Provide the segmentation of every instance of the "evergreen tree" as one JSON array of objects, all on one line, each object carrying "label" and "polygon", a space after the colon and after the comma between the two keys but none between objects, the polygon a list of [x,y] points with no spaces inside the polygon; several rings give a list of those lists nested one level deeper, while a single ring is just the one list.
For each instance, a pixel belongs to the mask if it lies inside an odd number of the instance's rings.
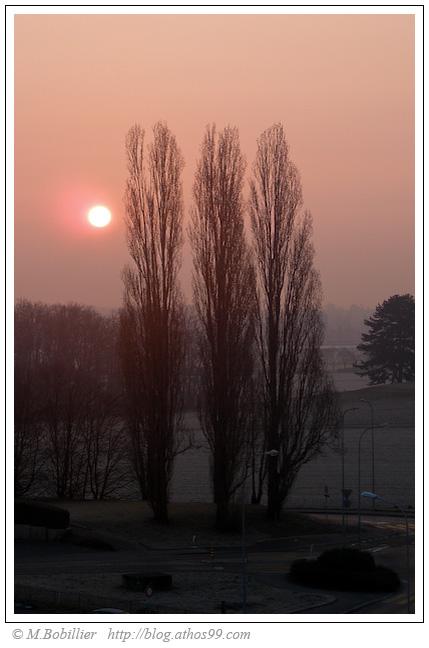
[{"label": "evergreen tree", "polygon": [[365,324],[370,330],[362,335],[362,343],[357,347],[364,357],[362,361],[355,364],[356,372],[362,376],[368,376],[371,385],[387,383],[400,383],[414,380],[414,331],[415,307],[413,295],[408,294],[403,295],[394,295],[377,306],[375,312],[370,318],[365,320]]}]

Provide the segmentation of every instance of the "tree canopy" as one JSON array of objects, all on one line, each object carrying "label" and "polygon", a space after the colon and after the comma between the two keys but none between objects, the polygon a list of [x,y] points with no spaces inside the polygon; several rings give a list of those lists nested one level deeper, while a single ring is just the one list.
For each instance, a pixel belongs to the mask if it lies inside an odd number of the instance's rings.
[{"label": "tree canopy", "polygon": [[399,383],[413,381],[415,372],[414,363],[414,345],[415,333],[414,329],[415,311],[414,297],[408,293],[404,295],[394,295],[377,306],[373,315],[364,321],[369,330],[362,334],[362,342],[357,348],[363,355],[363,360],[355,364],[356,372],[362,376],[368,376],[371,385],[387,383]]}]

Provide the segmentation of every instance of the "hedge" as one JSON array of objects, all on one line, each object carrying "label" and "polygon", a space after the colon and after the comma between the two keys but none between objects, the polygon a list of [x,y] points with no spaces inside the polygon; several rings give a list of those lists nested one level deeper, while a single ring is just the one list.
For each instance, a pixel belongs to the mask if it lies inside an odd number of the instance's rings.
[{"label": "hedge", "polygon": [[67,529],[70,525],[70,514],[68,510],[43,503],[23,501],[15,501],[14,511],[15,524],[21,524],[52,529]]}]

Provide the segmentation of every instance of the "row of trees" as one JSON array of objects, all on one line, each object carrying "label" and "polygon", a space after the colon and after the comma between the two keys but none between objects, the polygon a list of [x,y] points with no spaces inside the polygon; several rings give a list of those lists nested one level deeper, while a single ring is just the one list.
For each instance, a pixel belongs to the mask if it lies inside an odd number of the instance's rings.
[{"label": "row of trees", "polygon": [[[228,520],[229,506],[252,468],[253,501],[260,501],[263,484],[267,475],[268,514],[276,519],[301,466],[319,452],[335,429],[337,415],[334,393],[323,367],[320,349],[323,334],[319,277],[313,265],[311,214],[303,210],[300,176],[290,157],[283,126],[276,124],[260,135],[253,171],[250,202],[245,204],[243,196],[245,161],[240,149],[238,130],[229,126],[219,133],[214,126],[206,128],[193,186],[193,203],[189,231],[194,263],[195,346],[197,355],[200,422],[211,451],[213,494],[217,509],[217,525],[222,528]],[[183,203],[181,177],[183,161],[177,142],[165,123],[155,125],[151,144],[146,148],[143,128],[135,125],[127,135],[128,179],[125,203],[128,246],[132,263],[124,272],[124,306],[121,318],[121,356],[127,396],[127,425],[133,441],[136,472],[158,520],[168,520],[168,491],[174,457],[185,448],[181,430],[183,384],[180,378],[188,345],[183,302],[178,283],[182,238]],[[250,212],[252,244],[247,243],[244,224],[245,211]]]},{"label": "row of trees", "polygon": [[[283,127],[277,123],[260,136],[251,177],[249,201],[244,200],[245,161],[241,152],[237,129],[228,127],[219,133],[213,125],[206,129],[195,174],[189,234],[193,255],[193,310],[185,307],[178,283],[183,237],[182,156],[174,136],[163,122],[156,124],[148,147],[143,129],[137,124],[127,134],[128,181],[125,195],[127,242],[132,263],[124,270],[124,304],[118,316],[106,318],[87,307],[19,303],[16,308],[15,341],[15,483],[17,495],[30,492],[35,483],[62,498],[109,498],[136,478],[142,498],[148,499],[157,520],[168,521],[169,484],[176,456],[192,446],[183,429],[183,402],[194,392],[202,429],[211,452],[212,484],[219,528],[228,523],[230,505],[250,477],[252,502],[259,503],[266,485],[268,516],[276,519],[301,467],[319,453],[335,430],[338,418],[334,391],[324,368],[321,352],[323,334],[320,279],[314,267],[311,214],[304,210],[300,176],[291,159]],[[367,357],[357,368],[374,382],[411,380],[414,374],[413,326],[414,300],[408,295],[391,297],[366,324],[371,328],[359,349]],[[388,342],[392,348],[390,370],[382,357]],[[250,224],[250,244],[244,230],[246,213]]]},{"label": "row of trees", "polygon": [[[51,306],[22,302],[16,307],[15,434],[15,470],[17,495],[30,491],[32,484],[46,482],[58,497],[110,497],[135,477],[142,497],[148,500],[158,521],[168,521],[169,486],[176,455],[191,446],[184,433],[182,417],[185,393],[193,377],[201,425],[211,451],[212,481],[218,527],[227,525],[230,505],[251,474],[252,501],[260,503],[265,483],[269,516],[276,519],[301,466],[317,454],[333,433],[338,419],[333,389],[324,370],[320,348],[323,335],[320,280],[313,263],[311,215],[304,210],[299,174],[291,159],[283,127],[277,123],[260,136],[247,204],[243,196],[245,165],[237,129],[229,127],[218,133],[213,125],[206,130],[195,175],[189,235],[194,262],[192,315],[184,305],[178,278],[183,237],[182,157],[175,138],[164,123],[157,123],[148,147],[142,127],[134,126],[127,135],[128,178],[125,198],[127,241],[132,263],[124,270],[124,302],[118,318],[104,318],[90,308],[79,306]],[[251,224],[251,244],[247,243],[244,222],[246,212]]]},{"label": "row of trees", "polygon": [[[145,473],[139,463],[142,453],[134,427],[123,399],[123,381],[120,376],[118,352],[119,338],[119,315],[103,317],[92,309],[76,305],[52,306],[19,302],[16,307],[15,326],[15,488],[18,495],[29,493],[62,497],[95,498],[141,494],[147,498]],[[395,295],[378,306],[374,315],[366,321],[370,331],[364,334],[366,357],[363,370],[375,383],[414,380],[414,298],[409,295]],[[263,437],[252,405],[255,395],[255,382],[251,380],[248,386],[250,416],[249,435],[242,438],[247,450],[242,454],[249,459],[253,502],[260,502],[263,481],[262,458]],[[186,355],[180,378],[185,394],[185,408],[195,409],[197,394],[196,386],[202,377],[195,346],[196,338],[193,334],[193,320],[189,312],[185,317]],[[134,343],[127,335],[128,343],[123,350],[132,349]],[[128,412],[128,426],[124,425]]]},{"label": "row of trees", "polygon": [[[19,301],[15,313],[15,489],[18,496],[27,493],[84,498],[101,498],[134,494],[138,489],[144,498],[148,497],[146,473],[141,465],[143,435],[137,434],[139,415],[130,416],[129,402],[125,408],[118,356],[120,315],[103,317],[92,309],[76,305],[52,306]],[[395,295],[378,306],[374,315],[366,321],[370,333],[364,333],[366,359],[357,367],[375,383],[409,381],[414,379],[414,298],[410,295]],[[251,379],[248,383],[249,433],[242,436],[243,456],[249,462],[252,485],[252,502],[260,502],[264,473],[263,437],[255,408],[255,381]],[[179,381],[185,392],[185,408],[194,409],[198,392],[196,386],[204,375],[199,364],[193,321],[188,309],[185,322],[186,354]],[[122,320],[121,332],[127,344],[121,346],[122,366],[130,368],[130,362],[123,354],[133,349],[135,342],[124,329]],[[127,388],[137,385],[131,381]],[[182,443],[182,450],[190,445]]]},{"label": "row of trees", "polygon": [[15,366],[14,379],[15,401],[15,492],[18,496],[31,492],[55,495],[60,498],[91,498],[100,499],[112,496],[132,480],[124,451],[126,434],[123,422],[119,368],[116,346],[118,328],[116,319],[103,317],[92,309],[77,305],[49,305],[22,301],[15,306]]}]

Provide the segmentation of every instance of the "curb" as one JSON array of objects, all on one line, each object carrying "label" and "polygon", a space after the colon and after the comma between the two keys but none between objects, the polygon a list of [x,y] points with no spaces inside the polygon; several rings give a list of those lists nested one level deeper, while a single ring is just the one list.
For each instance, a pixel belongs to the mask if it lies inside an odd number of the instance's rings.
[{"label": "curb", "polygon": [[289,613],[287,612],[284,614],[293,614],[302,613],[307,611],[313,609],[326,606],[326,605],[330,605],[338,600],[336,597],[333,596],[328,598],[332,599],[327,601],[312,604]]},{"label": "curb", "polygon": [[368,601],[358,604],[348,609],[343,612],[345,614],[351,614],[371,605],[386,601],[390,599],[390,598],[394,598],[394,595],[390,594],[389,595]]}]

